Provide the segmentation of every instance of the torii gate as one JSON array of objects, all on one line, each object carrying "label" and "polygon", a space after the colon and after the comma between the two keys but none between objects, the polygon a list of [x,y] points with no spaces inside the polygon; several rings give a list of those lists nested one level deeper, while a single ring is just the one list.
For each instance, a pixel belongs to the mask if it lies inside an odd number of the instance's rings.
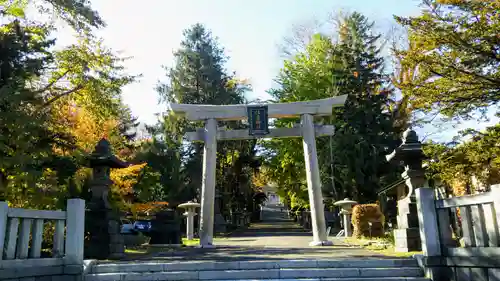
[{"label": "torii gate", "polygon": [[[213,247],[214,209],[216,174],[216,162],[217,140],[226,140],[268,138],[302,137],[306,167],[307,183],[312,223],[313,239],[310,246],[332,245],[327,236],[324,214],[324,207],[316,146],[316,136],[333,136],[335,129],[333,125],[327,125],[315,126],[313,122],[313,116],[331,116],[333,107],[340,107],[344,105],[348,95],[344,95],[325,99],[301,102],[268,104],[264,105],[206,105],[184,104],[169,104],[170,111],[184,116],[189,121],[205,121],[205,128],[186,133],[186,138],[191,141],[204,141],[202,188],[201,196],[200,247]],[[287,118],[299,116],[301,120],[301,127],[268,129],[268,118]],[[249,119],[250,130],[217,130],[217,121],[240,120]]]}]

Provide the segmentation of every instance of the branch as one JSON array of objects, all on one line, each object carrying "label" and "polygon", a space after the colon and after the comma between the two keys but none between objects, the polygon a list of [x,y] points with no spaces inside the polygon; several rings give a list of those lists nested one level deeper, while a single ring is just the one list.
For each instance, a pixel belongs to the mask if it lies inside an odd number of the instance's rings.
[{"label": "branch", "polygon": [[46,91],[56,84],[59,81],[65,76],[69,73],[69,70],[66,70],[62,75],[53,81],[51,82],[43,88],[35,92],[35,94],[40,94]]},{"label": "branch", "polygon": [[54,102],[63,97],[71,94],[83,88],[83,85],[79,85],[74,88],[56,95],[50,99],[45,103],[42,106],[42,108],[44,108],[50,105]]},{"label": "branch", "polygon": [[[467,71],[458,67],[457,67],[452,64],[447,64],[443,62],[434,60],[433,62],[446,68],[450,68],[458,72],[481,79],[485,80],[493,84],[494,85],[500,85],[500,81],[497,80],[474,72]],[[437,71],[433,69],[430,70],[430,71],[437,74],[443,76],[441,77],[446,77],[451,80],[453,80],[453,78],[447,75],[437,73]]]}]

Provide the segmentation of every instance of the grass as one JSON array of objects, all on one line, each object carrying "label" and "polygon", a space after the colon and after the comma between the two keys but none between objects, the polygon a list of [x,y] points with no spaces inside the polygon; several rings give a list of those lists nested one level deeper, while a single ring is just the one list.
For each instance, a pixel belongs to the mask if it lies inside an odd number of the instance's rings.
[{"label": "grass", "polygon": [[183,238],[182,241],[183,245],[188,246],[198,246],[200,242],[200,240],[196,238],[196,239],[191,240],[187,240],[187,238]]},{"label": "grass", "polygon": [[175,248],[165,247],[159,247],[139,246],[130,246],[125,249],[125,260],[132,260],[148,258],[148,257],[152,256],[157,253],[163,252],[167,252],[175,250]]},{"label": "grass", "polygon": [[344,239],[344,242],[349,245],[361,246],[366,249],[382,255],[394,257],[410,257],[416,254],[423,254],[419,251],[409,252],[397,252],[395,251],[393,239],[391,237],[377,238],[367,238],[365,237],[358,239],[350,237]]},{"label": "grass", "polygon": [[[133,248],[127,248],[126,250],[125,248],[125,253],[128,254],[133,254],[131,255],[138,254],[145,254],[147,253],[147,249],[143,248],[145,249]],[[140,247],[142,246],[138,246],[136,247]]]},{"label": "grass", "polygon": [[[128,259],[129,258],[134,258],[141,257],[149,255],[160,252],[171,251],[179,248],[175,247],[167,247],[169,246],[161,247],[151,247],[147,245],[141,245],[139,246],[130,246],[125,249],[125,253]],[[199,239],[187,240],[186,238],[182,238],[182,247],[189,247],[198,246],[200,242],[200,240]],[[225,238],[216,238],[213,240],[220,240]]]},{"label": "grass", "polygon": [[[187,238],[182,238],[182,242],[184,246],[198,246],[200,242],[200,239],[196,238],[192,240],[187,240]],[[227,237],[214,237],[214,242],[223,240],[227,239]]]}]

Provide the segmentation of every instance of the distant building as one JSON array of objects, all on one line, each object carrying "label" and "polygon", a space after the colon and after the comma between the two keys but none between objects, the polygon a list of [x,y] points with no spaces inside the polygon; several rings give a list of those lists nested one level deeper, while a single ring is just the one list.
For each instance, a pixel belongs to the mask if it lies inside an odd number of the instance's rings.
[{"label": "distant building", "polygon": [[267,185],[262,187],[262,192],[266,194],[267,198],[267,199],[265,202],[265,204],[272,205],[281,205],[282,203],[280,196],[278,195],[276,191],[277,191],[276,187],[275,187],[271,185]]},{"label": "distant building", "polygon": [[136,134],[136,139],[139,140],[144,140],[151,139],[152,137],[150,133],[149,133],[147,129],[146,124],[141,122],[134,130]]}]

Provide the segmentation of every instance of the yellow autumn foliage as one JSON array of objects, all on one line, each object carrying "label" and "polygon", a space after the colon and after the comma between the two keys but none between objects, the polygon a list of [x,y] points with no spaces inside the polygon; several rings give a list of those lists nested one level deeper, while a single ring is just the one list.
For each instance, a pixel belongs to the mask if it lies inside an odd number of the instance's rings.
[{"label": "yellow autumn foliage", "polygon": [[164,202],[156,201],[158,202],[139,203],[135,203],[131,204],[130,209],[134,217],[136,217],[146,215],[149,213],[152,213],[161,209],[168,207],[169,203],[168,202]]},{"label": "yellow autumn foliage", "polygon": [[[121,147],[124,140],[119,134],[118,125],[118,120],[112,119],[104,120],[95,116],[90,112],[84,108],[80,107],[68,100],[60,102],[56,111],[53,112],[54,116],[65,129],[69,133],[75,137],[77,148],[84,154],[90,154],[94,149],[99,140],[104,137],[109,141],[114,148]],[[114,183],[111,189],[112,193],[120,198],[123,203],[123,197],[133,192],[133,186],[137,183],[139,174],[147,163],[128,166],[127,168],[117,169],[112,169],[110,176]],[[82,180],[89,176],[90,170],[87,168],[81,168],[76,175],[77,180]],[[58,148],[55,148],[56,152],[67,154],[72,152],[65,152]]]},{"label": "yellow autumn foliage", "polygon": [[133,192],[133,186],[137,183],[138,177],[141,171],[146,165],[146,163],[142,163],[144,164],[132,165],[126,168],[118,169],[113,169],[110,176],[114,183],[113,186],[113,190],[115,193],[123,196]]},{"label": "yellow autumn foliage", "polygon": [[118,126],[118,120],[111,119],[105,120],[100,119],[92,115],[89,111],[82,107],[80,107],[68,101],[69,102],[63,102],[58,106],[59,111],[54,112],[55,116],[66,129],[70,133],[75,137],[77,146],[84,151],[88,153],[91,153],[97,143],[101,138],[105,137],[110,141],[112,145],[119,141],[123,140],[120,138],[109,138],[109,136],[117,135],[118,131],[117,124]]}]

